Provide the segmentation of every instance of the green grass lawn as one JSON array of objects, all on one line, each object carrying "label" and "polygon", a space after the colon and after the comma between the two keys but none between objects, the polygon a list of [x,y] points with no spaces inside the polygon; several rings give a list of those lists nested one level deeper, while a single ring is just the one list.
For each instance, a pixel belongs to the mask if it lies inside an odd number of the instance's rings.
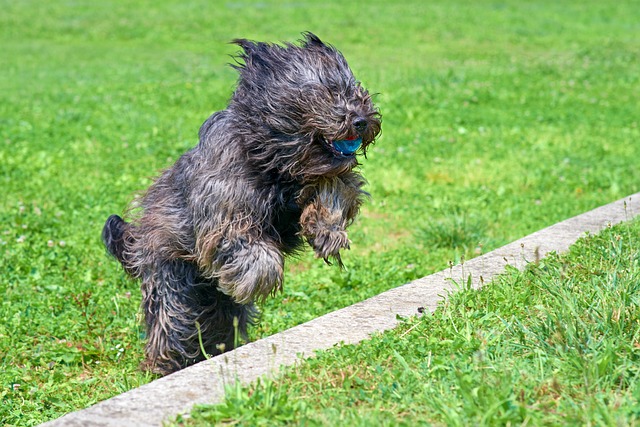
[{"label": "green grass lawn", "polygon": [[224,404],[212,407],[202,406],[193,411],[191,418],[175,423],[183,426],[232,425],[278,425],[283,424],[336,426],[423,425],[582,425],[627,426],[640,424],[640,220],[635,220],[581,240],[562,256],[552,255],[522,272],[512,269],[479,291],[465,290],[454,294],[433,313],[407,320],[398,328],[361,343],[321,352],[275,381],[265,380],[247,388],[230,387]]},{"label": "green grass lawn", "polygon": [[[29,426],[84,407],[153,379],[139,371],[144,337],[140,324],[138,284],[126,279],[116,262],[107,257],[98,237],[107,215],[121,212],[136,191],[145,190],[153,176],[196,143],[199,125],[214,111],[223,108],[235,85],[235,72],[226,65],[237,48],[226,42],[236,37],[275,41],[296,39],[307,29],[341,49],[359,78],[374,93],[383,115],[383,134],[362,166],[372,197],[351,232],[352,250],[343,256],[348,270],[327,267],[308,252],[288,262],[284,291],[263,305],[261,322],[252,332],[253,338],[269,335],[443,268],[451,261],[473,257],[555,222],[638,191],[640,60],[640,9],[635,2],[467,1],[268,2],[70,1],[0,1],[0,289],[4,296],[0,305],[0,424]],[[445,393],[459,406],[472,405],[473,397]],[[466,321],[463,312],[453,316],[452,324]],[[398,406],[384,406],[392,418]],[[433,366],[448,366],[432,355]]]}]

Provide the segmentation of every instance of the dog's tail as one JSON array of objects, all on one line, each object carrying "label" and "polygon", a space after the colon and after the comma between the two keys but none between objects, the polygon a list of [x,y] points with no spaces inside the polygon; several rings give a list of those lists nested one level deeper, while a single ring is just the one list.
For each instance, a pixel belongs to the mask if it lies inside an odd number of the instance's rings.
[{"label": "dog's tail", "polygon": [[102,231],[102,239],[109,253],[117,259],[123,266],[127,272],[131,273],[132,271],[130,260],[128,259],[125,245],[128,239],[132,239],[128,232],[131,225],[123,220],[119,215],[111,215],[107,220]]}]

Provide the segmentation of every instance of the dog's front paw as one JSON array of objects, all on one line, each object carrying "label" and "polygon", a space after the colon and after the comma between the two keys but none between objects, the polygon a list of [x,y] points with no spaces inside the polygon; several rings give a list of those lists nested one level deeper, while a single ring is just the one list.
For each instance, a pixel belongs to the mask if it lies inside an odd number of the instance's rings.
[{"label": "dog's front paw", "polygon": [[300,221],[301,227],[301,233],[307,240],[314,250],[317,257],[322,258],[329,264],[329,258],[334,259],[341,267],[343,266],[340,255],[340,249],[350,249],[350,242],[345,230],[346,222],[343,213],[340,209],[331,209],[316,202],[306,206],[303,210]]},{"label": "dog's front paw", "polygon": [[263,242],[255,242],[251,245],[242,245],[230,256],[228,261],[221,267],[218,273],[218,288],[226,294],[232,297],[236,303],[247,304],[256,299],[263,299],[281,289],[282,285],[284,262],[283,255],[278,250]]},{"label": "dog's front paw", "polygon": [[322,258],[329,264],[329,258],[336,260],[340,267],[343,267],[340,255],[340,249],[350,249],[350,243],[346,231],[342,230],[327,230],[321,229],[316,232],[315,236],[307,238],[310,244],[311,244],[317,257]]}]

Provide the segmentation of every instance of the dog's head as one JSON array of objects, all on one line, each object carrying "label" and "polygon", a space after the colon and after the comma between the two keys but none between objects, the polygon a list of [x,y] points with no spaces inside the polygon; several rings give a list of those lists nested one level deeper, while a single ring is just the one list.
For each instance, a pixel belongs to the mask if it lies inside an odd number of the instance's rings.
[{"label": "dog's head", "polygon": [[277,45],[240,39],[233,41],[244,49],[234,66],[240,73],[238,84],[229,107],[241,121],[240,125],[250,129],[259,138],[252,140],[250,131],[240,141],[251,160],[258,166],[287,174],[294,178],[306,180],[321,176],[333,176],[349,170],[358,165],[356,154],[366,155],[367,148],[373,143],[381,128],[381,116],[372,101],[370,95],[355,78],[342,54],[333,47],[324,43],[315,34],[305,33],[305,39],[298,45],[291,44]]}]

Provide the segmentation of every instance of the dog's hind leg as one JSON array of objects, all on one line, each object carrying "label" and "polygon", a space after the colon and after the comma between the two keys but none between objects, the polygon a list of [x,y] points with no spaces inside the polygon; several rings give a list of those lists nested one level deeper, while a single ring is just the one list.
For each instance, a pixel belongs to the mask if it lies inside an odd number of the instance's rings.
[{"label": "dog's hind leg", "polygon": [[201,348],[209,355],[214,355],[233,348],[240,339],[246,339],[247,326],[254,320],[256,311],[252,305],[238,304],[217,289],[217,282],[200,277],[194,264],[180,260],[168,260],[158,262],[143,275],[142,289],[143,299],[142,303],[147,327],[146,359],[143,365],[144,369],[165,375],[190,365],[205,358]]}]

